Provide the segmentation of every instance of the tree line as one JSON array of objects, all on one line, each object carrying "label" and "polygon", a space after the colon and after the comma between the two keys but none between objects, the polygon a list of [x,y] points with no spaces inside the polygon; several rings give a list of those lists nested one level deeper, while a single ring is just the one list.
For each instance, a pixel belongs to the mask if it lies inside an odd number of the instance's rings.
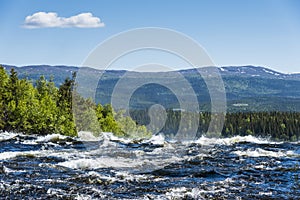
[{"label": "tree line", "polygon": [[122,111],[117,113],[112,109],[111,105],[106,105],[96,104],[90,99],[86,99],[80,96],[76,91],[76,85],[75,83],[76,73],[73,73],[71,78],[69,77],[58,87],[56,87],[52,77],[47,81],[43,75],[37,80],[34,83],[26,79],[19,79],[16,71],[12,68],[9,75],[2,66],[0,66],[0,131],[19,132],[27,134],[36,134],[43,135],[55,133],[70,136],[77,136],[78,131],[91,131],[98,134],[102,131],[107,132],[113,132],[115,135],[123,137],[150,137],[151,133],[143,126],[137,125],[130,117],[126,117]]},{"label": "tree line", "polygon": [[[90,131],[99,135],[102,131],[107,132],[112,132],[116,135],[121,137],[142,138],[151,136],[151,133],[162,132],[167,135],[171,135],[177,133],[182,116],[184,116],[187,129],[182,131],[188,133],[191,128],[197,127],[197,133],[199,137],[201,134],[216,135],[216,133],[207,133],[208,128],[211,120],[211,113],[207,112],[196,113],[167,110],[167,118],[162,130],[156,130],[158,127],[149,127],[150,131],[145,127],[150,121],[147,110],[130,110],[130,116],[125,116],[124,111],[115,112],[110,104],[104,105],[96,104],[90,99],[85,99],[76,92],[76,87],[75,80],[77,74],[73,73],[72,77],[66,78],[60,86],[56,87],[52,77],[47,81],[43,75],[34,82],[27,79],[19,79],[17,73],[13,68],[8,74],[1,65],[0,68],[0,131],[9,131],[43,135],[55,133],[71,136],[76,136],[79,131]],[[229,137],[237,135],[245,136],[250,135],[264,137],[270,137],[275,140],[284,140],[295,141],[300,139],[300,112],[235,112],[226,114],[224,126],[219,136],[224,137]],[[154,121],[162,122],[161,116],[158,112]],[[196,116],[199,120],[199,124],[192,124],[192,120]]]},{"label": "tree line", "polygon": [[247,135],[251,135],[265,137],[270,137],[275,140],[286,141],[298,141],[300,138],[300,112],[280,112],[274,111],[272,112],[245,112],[231,113],[227,113],[224,127],[222,133],[223,137],[227,137],[235,135],[240,135],[244,136]]},{"label": "tree line", "polygon": [[[183,115],[186,120],[187,128],[186,132],[193,128],[192,119],[198,116],[199,123],[197,126],[197,136],[199,137],[204,134],[208,135],[218,135],[221,137],[230,137],[239,135],[241,136],[252,135],[257,137],[270,138],[274,140],[287,141],[298,141],[300,138],[300,113],[298,112],[234,112],[226,114],[223,128],[221,133],[208,133],[208,128],[211,121],[211,113],[205,112],[196,113],[167,110],[167,118],[164,127],[160,130],[155,130],[155,132],[159,131],[171,136],[178,131],[179,124],[182,123],[181,119]],[[150,121],[146,110],[132,110],[130,116],[140,124],[148,124]],[[159,115],[156,115],[157,119],[153,121],[159,121]],[[184,130],[181,134],[185,135]]]}]

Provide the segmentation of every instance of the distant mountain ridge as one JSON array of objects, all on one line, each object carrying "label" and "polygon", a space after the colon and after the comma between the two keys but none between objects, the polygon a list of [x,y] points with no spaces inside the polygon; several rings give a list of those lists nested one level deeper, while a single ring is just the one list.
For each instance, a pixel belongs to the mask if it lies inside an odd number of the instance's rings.
[{"label": "distant mountain ridge", "polygon": [[[264,67],[254,66],[233,66],[219,67],[218,69],[223,79],[226,91],[228,111],[234,112],[239,111],[300,111],[300,73],[290,74],[281,73]],[[8,65],[3,65],[8,72],[12,68],[16,69],[20,78],[25,78],[35,80],[44,75],[48,80],[52,74],[57,85],[62,83],[66,77],[70,77],[72,73],[77,71],[81,68],[74,66],[69,66],[59,65],[55,66],[43,65],[36,65],[19,67]],[[152,85],[148,85],[138,90],[132,100],[132,107],[136,109],[147,109],[151,105],[155,103],[161,103],[163,94],[165,95],[164,100],[165,105],[171,109],[177,106],[178,108],[178,103],[175,97],[167,90]],[[113,70],[103,71],[91,68],[85,68],[94,74],[99,73],[105,74],[103,80],[100,80],[97,92],[96,99],[103,104],[111,102],[111,94],[116,84],[125,73],[129,73],[133,77],[140,73],[149,73],[147,72],[134,72],[123,70]],[[207,68],[177,70],[181,74],[189,81],[196,93],[200,104],[201,110],[209,110],[210,106],[210,98],[205,84],[197,72],[203,70],[207,70]],[[156,72],[166,76],[175,72]]]},{"label": "distant mountain ridge", "polygon": [[[297,77],[299,78],[300,77],[300,73],[282,73],[265,67],[257,66],[248,65],[244,66],[224,66],[218,67],[219,71],[220,71],[221,75],[235,75],[239,74],[242,75],[263,76],[267,76],[271,77],[273,75],[277,76],[281,78]],[[29,70],[44,71],[48,72],[67,71],[77,71],[81,67],[76,66],[62,65],[36,65],[16,66],[12,65],[0,64],[8,70],[12,68],[14,68],[21,72]],[[191,72],[195,70],[193,67],[192,69],[177,70],[180,72]],[[123,72],[128,70],[108,70],[111,71],[121,71]],[[203,67],[204,70],[207,67]],[[200,69],[201,71],[201,68],[196,69]],[[93,69],[95,68],[90,68]],[[94,69],[97,70],[99,69]]]}]

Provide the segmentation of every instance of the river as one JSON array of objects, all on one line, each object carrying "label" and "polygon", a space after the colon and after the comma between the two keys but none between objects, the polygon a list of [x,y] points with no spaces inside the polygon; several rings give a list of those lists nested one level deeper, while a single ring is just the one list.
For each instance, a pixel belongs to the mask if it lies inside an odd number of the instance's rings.
[{"label": "river", "polygon": [[81,138],[72,138],[58,135],[36,136],[4,132],[0,134],[0,199],[7,199],[300,199],[300,143],[275,142],[250,136],[215,139],[202,137],[194,141],[179,142],[166,140],[163,135],[157,135],[147,140],[131,140],[118,138],[109,133],[105,133],[100,137],[94,137],[89,133],[81,133]]}]

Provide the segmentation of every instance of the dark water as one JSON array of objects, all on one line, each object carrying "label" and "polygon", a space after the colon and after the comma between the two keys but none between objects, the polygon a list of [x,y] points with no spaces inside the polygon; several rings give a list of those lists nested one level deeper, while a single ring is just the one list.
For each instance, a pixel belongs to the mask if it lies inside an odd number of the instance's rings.
[{"label": "dark water", "polygon": [[172,141],[166,142],[162,136],[156,136],[146,141],[140,141],[120,140],[106,133],[103,138],[93,138],[87,134],[83,135],[86,139],[73,139],[55,135],[43,137],[27,136],[8,133],[0,133],[0,199],[300,199],[300,143],[274,143],[252,137],[237,137],[225,139],[215,139],[201,138],[196,141],[183,143]]}]

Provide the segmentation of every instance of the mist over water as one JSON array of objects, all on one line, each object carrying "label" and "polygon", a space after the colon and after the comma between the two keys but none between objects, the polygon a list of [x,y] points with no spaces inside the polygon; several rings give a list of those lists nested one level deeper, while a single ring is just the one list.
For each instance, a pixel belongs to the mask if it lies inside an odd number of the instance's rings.
[{"label": "mist over water", "polygon": [[29,136],[12,133],[1,133],[0,140],[0,197],[6,199],[32,198],[37,199],[53,198],[58,199],[180,199],[184,198],[191,199],[234,199],[238,198],[267,199],[297,199],[300,195],[300,171],[299,167],[300,155],[300,143],[272,142],[265,139],[261,139],[250,136],[217,139],[202,137],[196,140],[188,142],[167,141],[162,134],[156,135],[147,140],[138,140],[122,139],[115,137],[110,133],[104,133],[101,137],[97,138],[86,132],[82,132],[79,138],[72,138],[58,135],[36,136]]}]

